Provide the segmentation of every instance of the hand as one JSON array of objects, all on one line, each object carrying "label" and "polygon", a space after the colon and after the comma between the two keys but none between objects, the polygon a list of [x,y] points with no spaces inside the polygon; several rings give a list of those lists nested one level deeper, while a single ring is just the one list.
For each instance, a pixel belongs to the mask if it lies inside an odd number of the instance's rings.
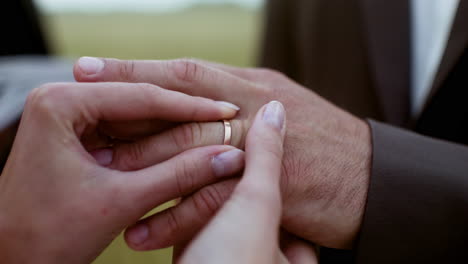
[{"label": "hand", "polygon": [[[289,125],[285,140],[285,153],[281,183],[284,205],[282,226],[291,233],[324,246],[339,248],[351,248],[360,228],[364,210],[370,171],[371,147],[370,129],[366,123],[333,105],[279,73],[262,69],[243,69],[200,61],[187,60],[165,61],[130,61],[85,59],[95,61],[99,67],[86,67],[81,59],[75,66],[75,79],[85,82],[120,81],[134,83],[152,83],[168,89],[182,92],[193,95],[232,102],[242,108],[233,123],[233,146],[243,148],[246,134],[258,109],[268,101],[278,100],[283,103],[288,113]],[[138,250],[145,250],[165,247],[187,241],[198,232],[229,196],[237,182],[234,178],[202,189],[175,207],[144,220],[150,230],[150,238],[143,243],[137,244],[127,240],[131,247]],[[223,129],[220,123],[193,123],[147,138],[154,146],[159,144],[172,145],[171,155],[194,147],[222,143]],[[137,130],[150,134],[154,129],[142,123],[132,123],[132,130],[120,125],[121,130],[131,133]],[[141,152],[142,165],[153,164],[152,153],[158,153],[157,148],[148,148]],[[185,140],[170,140],[176,138]]]},{"label": "hand", "polygon": [[[283,141],[286,127],[285,112],[280,102],[270,102],[258,112],[246,140],[246,166],[243,178],[235,189],[232,195],[217,214],[195,239],[188,245],[182,254],[179,263],[239,263],[252,264],[289,263],[288,258],[280,251],[279,242],[279,228],[281,217],[281,197],[280,188],[281,164],[283,153]],[[300,242],[296,241],[296,252],[294,257],[290,259],[294,263],[318,263],[314,250]],[[288,252],[290,256],[293,247],[289,247]]]},{"label": "hand", "polygon": [[194,120],[216,120],[235,117],[236,110],[208,99],[194,97],[160,88],[153,85],[110,83],[96,84],[50,84],[33,91],[28,98],[18,133],[11,154],[0,179],[0,254],[2,263],[89,263],[126,227],[133,224],[155,206],[190,193],[206,185],[243,169],[243,152],[228,146],[214,146],[190,150],[167,160],[160,156],[158,165],[128,172],[121,172],[135,166],[131,164],[133,154],[129,146],[146,144],[141,141],[100,149],[105,143],[97,129],[103,120],[107,122],[147,119],[157,119],[175,122]]}]

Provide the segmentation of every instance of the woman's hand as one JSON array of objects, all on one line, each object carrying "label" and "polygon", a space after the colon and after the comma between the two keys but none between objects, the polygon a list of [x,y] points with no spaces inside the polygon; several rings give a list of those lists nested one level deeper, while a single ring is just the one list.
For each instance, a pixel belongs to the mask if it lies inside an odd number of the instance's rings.
[{"label": "woman's hand", "polygon": [[[163,61],[123,61],[108,59],[84,58],[75,65],[75,78],[82,82],[122,81],[132,83],[139,82],[156,84],[167,89],[179,91],[193,95],[231,102],[242,107],[236,119],[232,120],[233,134],[232,145],[243,149],[247,132],[253,121],[255,114],[262,105],[271,100],[281,100],[288,112],[289,125],[285,140],[285,154],[281,182],[284,205],[282,225],[288,232],[324,246],[339,248],[351,248],[360,228],[367,194],[370,170],[371,148],[370,130],[365,122],[345,112],[279,73],[262,69],[243,69],[201,61],[187,60]],[[180,243],[192,237],[202,228],[229,197],[238,181],[231,179],[203,188],[186,199],[177,206],[160,213],[146,220],[150,230],[150,236],[143,245],[126,240],[131,247],[138,250],[156,249]],[[147,138],[153,147],[160,144],[168,145],[167,152],[173,155],[190,148],[222,143],[224,129],[220,123],[191,123]],[[128,124],[108,127],[122,135],[150,135],[161,128],[148,126],[148,121],[133,122],[130,129]],[[140,166],[153,164],[160,150],[150,147],[139,153]]]},{"label": "woman's hand", "polygon": [[229,146],[214,146],[189,150],[173,158],[158,156],[158,165],[140,167],[134,164],[135,150],[145,146],[146,142],[140,141],[110,146],[106,143],[107,139],[98,129],[101,123],[126,122],[132,120],[155,119],[171,122],[202,121],[212,121],[235,117],[235,109],[208,99],[189,96],[181,93],[165,90],[153,85],[112,83],[88,84],[63,84],[46,85],[33,91],[28,98],[20,126],[10,157],[0,178],[0,254],[2,263],[89,263],[126,227],[133,224],[154,207],[172,199],[186,195],[206,185],[237,172],[243,168],[243,152]]},{"label": "woman's hand", "polygon": [[[286,119],[285,112],[281,103],[273,101],[260,109],[246,138],[246,168],[242,179],[235,189],[232,195],[216,215],[195,239],[189,243],[177,262],[185,264],[192,263],[234,263],[255,264],[290,263],[280,249],[279,240],[279,229],[281,218],[281,197],[280,188],[281,164],[283,153],[283,141],[285,133]],[[287,249],[289,256],[294,263],[305,263],[312,264],[317,262],[314,250],[303,243],[296,241],[294,246]],[[295,250],[294,255],[290,254]]]}]

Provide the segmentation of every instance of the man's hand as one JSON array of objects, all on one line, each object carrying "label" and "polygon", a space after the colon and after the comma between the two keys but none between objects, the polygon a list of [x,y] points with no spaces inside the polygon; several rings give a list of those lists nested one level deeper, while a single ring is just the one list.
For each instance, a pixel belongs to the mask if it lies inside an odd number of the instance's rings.
[{"label": "man's hand", "polygon": [[112,83],[87,84],[64,83],[46,85],[33,91],[28,98],[17,136],[10,156],[0,179],[0,254],[2,263],[90,263],[124,228],[135,223],[155,206],[178,197],[190,194],[205,185],[217,182],[222,178],[238,172],[243,168],[244,153],[230,146],[213,146],[189,150],[169,159],[159,156],[159,164],[123,173],[137,166],[133,163],[136,146],[145,146],[146,142],[137,141],[123,145],[118,144],[111,146],[106,144],[106,137],[98,129],[103,121],[108,123],[147,119],[157,119],[175,123],[194,120],[211,121],[235,117],[236,110],[208,99],[195,97],[149,85]]},{"label": "man's hand", "polygon": [[[280,100],[287,110],[289,125],[285,140],[285,153],[281,183],[284,205],[282,226],[291,233],[324,246],[340,248],[351,248],[361,225],[370,175],[371,144],[370,131],[366,123],[333,105],[279,73],[263,69],[243,69],[200,61],[186,60],[164,61],[124,61],[105,59],[83,58],[75,66],[75,78],[81,82],[93,82],[116,81],[135,83],[152,83],[167,89],[223,101],[228,101],[240,106],[241,110],[232,124],[233,128],[233,145],[242,149],[248,131],[259,108],[270,100]],[[166,247],[189,240],[201,229],[228,198],[238,181],[232,179],[203,188],[176,206],[144,220],[149,229],[150,237],[140,244],[126,238],[129,245],[138,251]],[[159,134],[151,135],[162,130],[160,126],[148,126],[148,120],[110,127],[125,137],[146,136],[147,146],[166,145],[167,155],[174,155],[190,148],[222,143],[223,135],[222,123],[193,123],[171,129]],[[160,151],[153,146],[139,152],[140,167],[155,163],[154,156],[158,156]]]},{"label": "man's hand", "polygon": [[247,136],[246,143],[246,168],[242,179],[235,189],[231,198],[226,202],[218,213],[195,239],[188,244],[178,262],[186,264],[191,263],[241,263],[250,264],[293,263],[297,264],[306,263],[310,264],[317,263],[315,251],[303,242],[295,241],[294,245],[290,242],[285,254],[280,250],[279,239],[279,232],[281,217],[281,195],[280,190],[281,162],[283,154],[283,142],[286,125],[286,117],[284,109],[281,103],[273,101],[260,109]]}]

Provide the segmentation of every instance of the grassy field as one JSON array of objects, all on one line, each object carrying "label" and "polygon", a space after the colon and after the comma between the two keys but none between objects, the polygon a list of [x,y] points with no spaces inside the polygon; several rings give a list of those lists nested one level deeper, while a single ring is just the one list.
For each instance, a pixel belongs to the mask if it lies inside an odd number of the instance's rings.
[{"label": "grassy field", "polygon": [[45,19],[48,30],[49,38],[57,53],[68,57],[89,56],[114,57],[129,59],[166,59],[182,57],[195,57],[242,66],[252,65],[255,61],[261,19],[258,12],[234,7],[199,7],[175,13],[161,14],[63,14],[47,15]]},{"label": "grassy field", "polygon": [[[87,56],[112,57],[126,59],[166,59],[184,57],[195,57],[240,66],[253,66],[257,56],[258,38],[261,27],[261,16],[259,11],[247,10],[231,7],[200,7],[170,14],[82,14],[47,14],[44,19],[50,41],[56,53],[60,55],[72,58]],[[171,249],[152,252],[140,253],[129,250],[120,236],[94,263],[99,264],[130,264],[151,263],[155,264],[170,263],[171,255]]]}]

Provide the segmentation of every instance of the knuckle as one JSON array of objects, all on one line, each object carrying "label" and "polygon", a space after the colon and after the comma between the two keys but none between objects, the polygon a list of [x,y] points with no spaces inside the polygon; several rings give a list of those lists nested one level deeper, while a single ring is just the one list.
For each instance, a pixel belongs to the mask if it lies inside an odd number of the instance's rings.
[{"label": "knuckle", "polygon": [[147,83],[136,83],[135,86],[136,84],[139,93],[144,93],[145,97],[151,97],[156,93],[159,91],[158,87],[154,85]]},{"label": "knuckle", "polygon": [[279,71],[274,70],[265,68],[256,69],[252,70],[254,75],[257,76],[256,90],[259,96],[263,96],[263,98],[267,99],[271,99],[279,96],[281,97],[290,94],[290,90],[284,88],[284,86],[290,86],[289,79],[285,74]]},{"label": "knuckle", "polygon": [[130,161],[134,164],[138,161],[142,159],[144,154],[144,148],[142,144],[138,142],[134,142],[136,143],[131,144],[129,148],[128,155],[127,155]]},{"label": "knuckle", "polygon": [[173,61],[172,65],[172,69],[176,77],[180,80],[184,82],[191,83],[195,82],[200,79],[201,79],[203,74],[204,74],[203,66],[198,62],[192,59],[183,59],[179,60]]},{"label": "knuckle", "polygon": [[115,148],[114,159],[114,163],[120,170],[125,171],[129,171],[136,170],[141,168],[140,164],[144,156],[145,151],[144,147],[141,143],[137,142],[133,142],[132,144],[122,145],[118,148]]},{"label": "knuckle", "polygon": [[150,102],[159,103],[155,100],[161,97],[162,92],[160,87],[147,83],[136,83],[135,85],[136,91],[135,92],[140,94]]},{"label": "knuckle", "polygon": [[120,65],[119,66],[119,73],[121,78],[126,81],[132,81],[134,80],[135,66],[135,61],[131,60],[127,60],[125,61],[121,61]]},{"label": "knuckle", "polygon": [[214,215],[223,203],[225,198],[223,194],[219,191],[215,184],[202,189],[197,193],[193,197],[193,202],[196,210],[199,215]]},{"label": "knuckle", "polygon": [[187,160],[187,161],[180,162],[176,167],[175,175],[176,187],[177,192],[179,196],[183,196],[188,192],[194,189],[194,185],[195,185],[193,177],[193,171],[197,171],[196,166],[197,168],[197,166],[196,162]]},{"label": "knuckle", "polygon": [[177,234],[181,228],[181,224],[178,219],[175,212],[175,209],[172,208],[167,211],[167,218],[166,216],[167,226],[169,234]]},{"label": "knuckle", "polygon": [[269,101],[273,98],[274,98],[274,86],[267,83],[268,79],[264,79],[265,81],[264,83],[263,79],[261,82],[255,83],[251,86],[250,92],[251,96],[253,96],[261,101],[265,103]]},{"label": "knuckle", "polygon": [[179,149],[185,149],[189,148],[195,144],[195,142],[198,142],[202,136],[202,128],[200,124],[198,123],[189,123],[191,124],[186,124],[179,127],[178,128],[171,131],[170,134],[174,143],[177,147]]},{"label": "knuckle", "polygon": [[26,100],[26,108],[31,108],[35,112],[43,114],[50,114],[58,112],[59,108],[59,104],[65,100],[68,95],[68,89],[65,89],[65,84],[55,83],[46,84],[34,89],[35,90],[31,91]]}]

